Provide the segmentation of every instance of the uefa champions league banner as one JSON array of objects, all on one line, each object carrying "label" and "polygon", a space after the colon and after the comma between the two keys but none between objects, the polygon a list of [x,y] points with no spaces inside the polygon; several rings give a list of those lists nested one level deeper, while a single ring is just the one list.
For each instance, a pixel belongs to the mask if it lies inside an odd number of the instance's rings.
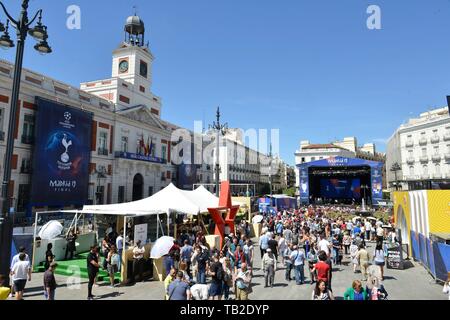
[{"label": "uefa champions league banner", "polygon": [[37,108],[35,149],[34,150],[34,167],[32,179],[31,201],[33,205],[81,205],[86,203],[88,194],[89,172],[89,167],[91,152],[91,135],[93,114],[58,103],[37,97],[36,100]]}]

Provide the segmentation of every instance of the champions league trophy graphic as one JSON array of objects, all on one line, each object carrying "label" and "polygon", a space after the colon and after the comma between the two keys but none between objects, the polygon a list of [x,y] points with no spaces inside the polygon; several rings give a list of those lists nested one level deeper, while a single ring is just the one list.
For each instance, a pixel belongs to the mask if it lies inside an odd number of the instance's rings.
[{"label": "champions league trophy graphic", "polygon": [[65,148],[65,152],[61,154],[61,160],[63,163],[67,163],[68,162],[70,158],[68,154],[68,148],[72,145],[72,141],[67,142],[67,136],[65,133],[64,136],[62,140],[62,144]]}]

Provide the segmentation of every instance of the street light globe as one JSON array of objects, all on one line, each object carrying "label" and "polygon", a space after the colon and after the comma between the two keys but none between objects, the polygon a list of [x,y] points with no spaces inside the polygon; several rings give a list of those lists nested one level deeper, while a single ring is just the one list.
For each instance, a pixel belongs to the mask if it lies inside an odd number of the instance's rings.
[{"label": "street light globe", "polygon": [[15,46],[14,45],[14,44],[10,37],[8,33],[6,33],[0,37],[0,47],[5,50],[7,50]]},{"label": "street light globe", "polygon": [[35,40],[40,41],[44,40],[47,36],[47,34],[46,27],[40,24],[38,24],[33,28],[28,31],[29,35],[33,37]]},{"label": "street light globe", "polygon": [[40,54],[44,55],[47,54],[52,53],[52,49],[51,48],[48,44],[46,40],[44,40],[34,46],[35,50],[37,50]]}]

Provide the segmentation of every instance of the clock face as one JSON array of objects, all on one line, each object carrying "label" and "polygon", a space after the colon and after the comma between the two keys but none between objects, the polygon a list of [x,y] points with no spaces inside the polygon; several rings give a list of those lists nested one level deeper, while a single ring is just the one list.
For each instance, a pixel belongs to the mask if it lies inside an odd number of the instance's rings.
[{"label": "clock face", "polygon": [[129,65],[128,61],[126,60],[124,60],[119,63],[119,69],[120,73],[126,73],[128,71]]},{"label": "clock face", "polygon": [[148,69],[147,64],[148,63],[146,63],[142,61],[141,60],[140,69],[140,75],[144,77],[145,78],[147,78]]}]

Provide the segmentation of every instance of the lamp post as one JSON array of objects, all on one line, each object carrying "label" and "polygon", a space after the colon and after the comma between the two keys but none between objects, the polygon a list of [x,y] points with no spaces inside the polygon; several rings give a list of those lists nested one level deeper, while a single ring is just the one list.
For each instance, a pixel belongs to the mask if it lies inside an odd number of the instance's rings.
[{"label": "lamp post", "polygon": [[[0,39],[0,48],[5,49],[13,48],[15,45],[9,34],[9,29],[10,25],[16,29],[17,39],[17,43],[11,99],[8,133],[6,141],[6,148],[4,160],[4,168],[2,184],[1,197],[0,234],[0,273],[6,277],[7,284],[9,281],[9,267],[11,251],[13,225],[9,215],[10,206],[9,191],[9,184],[11,177],[11,165],[14,146],[14,134],[16,127],[15,122],[17,114],[17,106],[19,98],[23,59],[24,54],[25,42],[27,35],[32,36],[38,42],[34,47],[39,53],[44,54],[53,52],[47,42],[48,36],[46,26],[42,24],[42,9],[37,11],[33,18],[29,22],[28,13],[28,6],[29,0],[23,0],[21,5],[22,9],[19,18],[16,20],[11,16],[2,2],[0,4],[6,17],[6,24],[0,23],[0,32],[4,32]],[[38,17],[38,22],[33,28],[31,26]]]},{"label": "lamp post", "polygon": [[220,135],[225,135],[227,130],[228,130],[228,126],[227,123],[223,124],[220,123],[220,118],[221,116],[220,109],[218,106],[216,116],[216,121],[213,121],[213,124],[208,127],[216,131],[216,154],[215,175],[216,179],[215,183],[216,187],[216,197],[220,195],[219,189],[220,171],[219,157],[220,151]]},{"label": "lamp post", "polygon": [[392,172],[394,172],[395,178],[394,185],[397,192],[398,190],[397,171],[401,170],[401,167],[400,166],[396,161],[392,166],[390,170]]}]

